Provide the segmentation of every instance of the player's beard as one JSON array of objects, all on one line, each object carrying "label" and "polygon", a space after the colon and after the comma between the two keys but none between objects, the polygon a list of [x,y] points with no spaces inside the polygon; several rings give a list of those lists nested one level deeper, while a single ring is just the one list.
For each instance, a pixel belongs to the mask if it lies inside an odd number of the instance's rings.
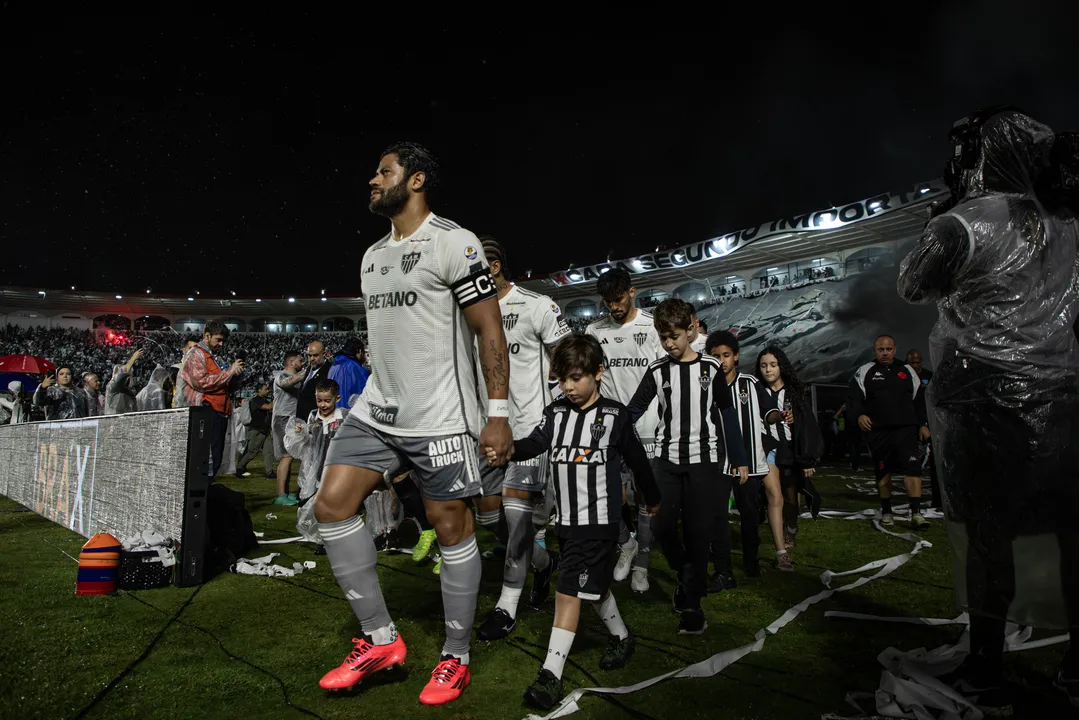
[{"label": "player's beard", "polygon": [[369,209],[372,213],[389,218],[395,217],[403,211],[409,199],[409,194],[404,182],[399,182],[391,187],[382,191],[379,198],[370,202]]}]

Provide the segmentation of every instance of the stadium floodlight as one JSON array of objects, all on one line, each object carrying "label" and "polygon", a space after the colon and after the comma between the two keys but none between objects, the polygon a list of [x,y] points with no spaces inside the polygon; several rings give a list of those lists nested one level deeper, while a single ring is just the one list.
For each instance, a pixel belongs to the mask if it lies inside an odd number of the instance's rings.
[{"label": "stadium floodlight", "polygon": [[920,194],[925,194],[929,192],[931,190],[928,188],[923,188],[919,190]]},{"label": "stadium floodlight", "polygon": [[875,201],[870,203],[868,207],[872,210],[875,210],[881,207],[881,203],[879,201]]},{"label": "stadium floodlight", "polygon": [[190,302],[193,302],[194,300],[194,298],[193,297],[189,297],[186,299]]},{"label": "stadium floodlight", "polygon": [[769,267],[771,268],[767,268],[767,270],[768,272],[775,271],[779,269],[778,267]]},{"label": "stadium floodlight", "polygon": [[321,300],[322,302],[326,302],[327,300],[327,298],[326,297],[322,297]]},{"label": "stadium floodlight", "polygon": [[115,299],[120,300],[122,299],[122,297],[121,295],[117,295],[116,294]]},{"label": "stadium floodlight", "polygon": [[261,303],[262,302],[260,298],[256,298],[255,302],[257,303]]},{"label": "stadium floodlight", "polygon": [[325,289],[322,289],[321,292],[322,295],[325,295]]},{"label": "stadium floodlight", "polygon": [[289,303],[295,303],[295,298],[293,297],[289,297],[288,300]]},{"label": "stadium floodlight", "polygon": [[43,291],[38,291],[39,296],[44,297],[46,296],[46,291],[41,290]]},{"label": "stadium floodlight", "polygon": [[230,291],[232,296],[234,297],[236,296],[236,292],[234,291]]},{"label": "stadium floodlight", "polygon": [[72,287],[71,285],[71,289],[73,292],[76,288],[77,287],[73,285]]}]

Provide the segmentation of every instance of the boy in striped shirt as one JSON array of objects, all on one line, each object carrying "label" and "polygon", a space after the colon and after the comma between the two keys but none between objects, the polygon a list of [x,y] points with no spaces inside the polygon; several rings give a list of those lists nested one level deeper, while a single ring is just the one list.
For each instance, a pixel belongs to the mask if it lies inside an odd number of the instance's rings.
[{"label": "boy in striped shirt", "polygon": [[[592,336],[571,335],[559,342],[552,354],[551,369],[565,395],[546,407],[542,419],[528,437],[514,442],[513,460],[520,462],[549,452],[555,487],[561,552],[554,622],[546,660],[535,682],[525,691],[525,701],[546,711],[563,699],[562,673],[577,630],[582,600],[591,601],[611,636],[599,666],[606,670],[623,667],[635,650],[635,639],[623,622],[610,588],[617,554],[617,540],[622,499],[621,470],[623,459],[633,473],[638,492],[644,497],[649,515],[653,517],[659,512],[660,497],[644,447],[636,436],[628,409],[619,402],[599,395],[599,382],[603,374],[603,352],[599,341]],[[488,462],[497,466],[496,454],[488,450]]]},{"label": "boy in striped shirt", "polygon": [[[679,578],[672,605],[681,616],[678,631],[680,635],[701,635],[708,626],[699,602],[706,593],[708,554],[714,520],[721,501],[725,503],[731,492],[732,477],[721,472],[725,456],[743,484],[748,476],[748,468],[734,405],[719,360],[696,352],[690,345],[696,325],[692,307],[680,299],[665,300],[654,310],[654,325],[667,356],[651,363],[629,405],[630,416],[635,422],[658,396],[659,421],[656,433],[656,447],[652,467],[664,501],[655,532],[670,565]],[[680,519],[684,540],[677,534]]]},{"label": "boy in striped shirt", "polygon": [[[743,569],[747,577],[760,577],[759,552],[760,497],[764,478],[768,474],[767,453],[772,447],[771,437],[766,433],[766,424],[780,422],[781,413],[754,375],[739,372],[739,343],[730,331],[718,331],[708,335],[705,352],[720,361],[732,402],[737,411],[738,428],[748,460],[748,479],[743,475],[733,487],[736,508],[739,510],[743,557]],[[725,496],[717,514],[712,543],[712,557],[716,572],[709,586],[709,592],[717,592],[736,587],[731,564],[731,541],[727,500]],[[729,458],[721,472],[731,477],[736,473]]]}]

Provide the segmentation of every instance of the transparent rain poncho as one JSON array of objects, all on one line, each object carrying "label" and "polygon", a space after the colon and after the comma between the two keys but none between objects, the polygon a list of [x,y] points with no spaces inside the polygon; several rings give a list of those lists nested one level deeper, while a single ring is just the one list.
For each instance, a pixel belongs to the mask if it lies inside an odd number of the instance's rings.
[{"label": "transparent rain poncho", "polygon": [[927,392],[933,447],[943,493],[959,603],[970,612],[1045,627],[1079,626],[1079,463],[1079,348],[1073,328],[1079,308],[1079,225],[1067,207],[1046,208],[1034,192],[1038,176],[1048,164],[1055,137],[1051,129],[1016,111],[994,115],[981,128],[981,148],[974,167],[963,171],[959,204],[930,221],[919,243],[901,264],[898,293],[912,303],[936,303],[940,317],[929,339],[935,374]]},{"label": "transparent rain poncho", "polygon": [[346,412],[340,408],[335,408],[332,417],[325,419],[320,417],[317,409],[311,412],[306,423],[293,416],[289,420],[284,438],[285,451],[291,456],[300,459],[300,469],[298,479],[299,490],[298,497],[302,504],[297,514],[297,531],[306,539],[322,544],[313,513],[314,505],[313,498],[318,489],[327,451],[330,443],[346,416]]},{"label": "transparent rain poncho", "polygon": [[172,380],[168,369],[157,364],[146,386],[136,394],[137,408],[138,412],[170,409],[172,399]]}]

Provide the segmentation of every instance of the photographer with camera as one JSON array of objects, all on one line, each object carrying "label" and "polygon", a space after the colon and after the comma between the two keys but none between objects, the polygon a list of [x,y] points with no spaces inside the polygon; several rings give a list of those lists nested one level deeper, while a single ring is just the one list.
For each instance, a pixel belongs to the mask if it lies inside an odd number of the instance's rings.
[{"label": "photographer with camera", "polygon": [[898,293],[911,303],[936,302],[940,317],[929,339],[936,372],[927,392],[934,447],[952,553],[959,602],[970,614],[970,652],[956,686],[989,715],[1011,715],[1010,693],[1004,685],[1002,663],[1006,621],[1072,631],[1072,642],[1054,682],[1079,707],[1079,560],[1079,375],[1079,343],[1073,330],[1079,311],[1079,226],[1074,215],[1074,188],[1055,181],[1074,177],[1074,147],[1062,143],[1049,128],[1011,107],[998,107],[961,119],[953,128],[954,155],[945,175],[954,197],[934,211],[918,245],[901,264]]},{"label": "photographer with camera", "polygon": [[219,320],[212,320],[206,324],[202,340],[188,353],[181,371],[187,403],[190,407],[208,406],[214,409],[210,429],[211,463],[208,476],[213,478],[221,468],[222,457],[224,452],[225,438],[232,412],[231,392],[244,372],[245,362],[238,358],[227,370],[223,370],[214,359],[213,353],[222,351],[231,331]]}]

